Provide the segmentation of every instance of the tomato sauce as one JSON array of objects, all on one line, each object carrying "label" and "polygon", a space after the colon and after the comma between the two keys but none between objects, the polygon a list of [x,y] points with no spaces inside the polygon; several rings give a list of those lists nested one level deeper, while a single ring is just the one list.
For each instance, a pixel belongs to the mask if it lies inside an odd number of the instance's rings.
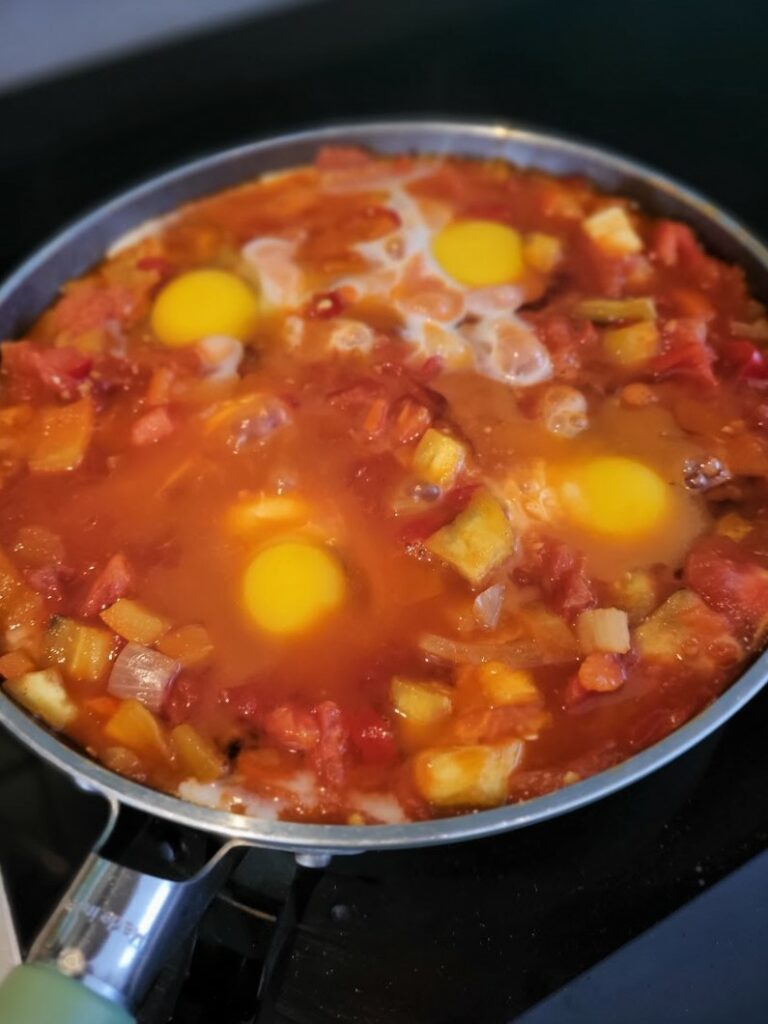
[{"label": "tomato sauce", "polygon": [[768,631],[768,320],[737,269],[708,255],[686,225],[651,219],[623,198],[603,195],[582,179],[558,179],[498,162],[380,156],[330,148],[310,167],[289,171],[198,201],[118,243],[92,272],[70,284],[23,338],[4,342],[0,388],[0,668],[7,694],[114,770],[190,799],[257,816],[341,823],[392,822],[458,813],[537,795],[605,769],[666,735],[715,698],[762,648]]}]

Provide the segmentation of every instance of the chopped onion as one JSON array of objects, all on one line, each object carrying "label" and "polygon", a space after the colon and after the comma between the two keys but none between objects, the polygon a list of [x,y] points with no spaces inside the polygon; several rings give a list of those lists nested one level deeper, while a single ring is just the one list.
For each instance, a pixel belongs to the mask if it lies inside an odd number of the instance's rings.
[{"label": "chopped onion", "polygon": [[419,641],[420,648],[428,654],[448,662],[458,664],[481,664],[488,661],[499,661],[514,669],[532,668],[540,665],[559,664],[574,660],[576,654],[574,649],[575,643],[559,645],[555,644],[550,645],[537,642],[529,637],[514,640],[507,643],[477,643],[461,642],[431,634],[423,634]]},{"label": "chopped onion", "polygon": [[244,347],[238,339],[225,335],[211,335],[201,340],[195,347],[204,369],[209,379],[220,380],[232,379],[237,377],[240,364],[243,357]]},{"label": "chopped onion", "polygon": [[127,643],[114,662],[107,687],[109,693],[122,699],[135,699],[152,711],[156,712],[160,710],[171,683],[180,670],[180,664],[171,658],[151,648],[135,643]]},{"label": "chopped onion", "polygon": [[506,589],[504,584],[500,583],[489,587],[478,595],[473,602],[473,613],[478,623],[485,628],[492,629],[497,625],[503,604]]}]

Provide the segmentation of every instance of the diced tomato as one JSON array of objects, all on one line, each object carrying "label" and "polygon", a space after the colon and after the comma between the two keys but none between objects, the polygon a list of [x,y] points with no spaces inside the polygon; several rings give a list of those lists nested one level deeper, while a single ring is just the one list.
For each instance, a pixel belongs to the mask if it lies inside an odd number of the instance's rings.
[{"label": "diced tomato", "polygon": [[620,660],[613,654],[598,652],[593,652],[586,657],[580,666],[578,672],[578,681],[582,688],[589,692],[605,693],[619,689],[624,683],[624,673]]},{"label": "diced tomato", "polygon": [[330,404],[342,410],[356,409],[362,406],[367,407],[373,399],[383,395],[383,386],[377,381],[370,379],[362,379],[347,387],[332,392],[327,396]]},{"label": "diced tomato", "polygon": [[539,339],[549,351],[558,376],[573,377],[586,356],[599,340],[598,332],[590,321],[559,314],[546,314],[529,318]]},{"label": "diced tomato", "polygon": [[690,318],[683,318],[666,323],[662,331],[664,351],[651,361],[651,371],[658,377],[681,376],[687,378],[693,383],[705,386],[714,386],[718,383],[712,368],[716,355],[706,342],[706,325],[703,321]]},{"label": "diced tomato", "polygon": [[172,682],[170,691],[163,705],[163,715],[173,727],[185,723],[191,719],[202,703],[206,682],[204,678],[188,673],[182,673]]},{"label": "diced tomato", "polygon": [[366,412],[362,427],[364,432],[371,437],[379,435],[384,429],[387,422],[389,410],[389,403],[387,399],[381,396],[374,399]]},{"label": "diced tomato", "polygon": [[36,384],[64,399],[71,399],[77,396],[83,383],[92,369],[93,360],[72,347],[44,348],[28,340],[3,344],[2,356],[3,368],[10,379],[11,387],[25,393]]},{"label": "diced tomato", "polygon": [[691,229],[685,224],[668,220],[661,220],[656,227],[652,244],[652,254],[664,267],[683,266],[695,271],[705,271],[708,277],[712,275],[713,267],[716,271],[716,262],[704,252]]},{"label": "diced tomato", "polygon": [[426,383],[436,378],[443,370],[445,366],[445,361],[440,355],[434,355],[427,358],[418,371],[418,376],[420,380]]},{"label": "diced tomato", "polygon": [[418,439],[430,426],[432,419],[432,415],[429,409],[410,398],[406,397],[398,402],[392,410],[393,414],[392,433],[397,443],[408,443]]},{"label": "diced tomato", "polygon": [[138,297],[135,292],[120,285],[105,286],[87,280],[76,284],[59,300],[52,313],[54,326],[57,331],[74,337],[110,322],[124,323],[130,320],[138,307]]},{"label": "diced tomato", "polygon": [[119,553],[111,557],[101,572],[92,583],[82,605],[81,614],[85,616],[94,616],[128,593],[132,589],[134,581],[134,574],[124,554]]},{"label": "diced tomato", "polygon": [[576,672],[567,682],[563,695],[563,707],[567,710],[577,706],[592,695],[582,684]]},{"label": "diced tomato", "polygon": [[47,565],[35,569],[27,573],[27,580],[35,591],[52,603],[60,603],[62,596],[62,583],[58,567],[51,565]]},{"label": "diced tomato", "polygon": [[173,265],[167,258],[159,256],[146,256],[139,259],[136,264],[136,268],[142,271],[155,273],[158,277],[160,281],[166,280],[173,275],[174,271]]},{"label": "diced tomato", "polygon": [[720,352],[722,361],[727,365],[735,370],[738,378],[745,380],[761,380],[768,379],[768,361],[764,352],[751,342],[743,339],[735,339],[725,342],[721,347]]},{"label": "diced tomato", "polygon": [[352,748],[364,763],[382,765],[392,764],[397,759],[398,751],[392,726],[386,719],[372,708],[368,707],[348,712],[346,718]]},{"label": "diced tomato", "polygon": [[345,756],[349,741],[349,735],[344,723],[342,711],[336,702],[328,700],[317,705],[315,712],[320,735],[318,743],[309,753],[309,757],[320,777],[327,786],[336,789],[342,786],[345,776]]},{"label": "diced tomato", "polygon": [[317,720],[308,709],[295,702],[290,704],[284,704],[273,708],[264,715],[261,723],[263,731],[269,739],[289,750],[296,751],[308,751],[317,745],[320,735],[320,730]]},{"label": "diced tomato", "polygon": [[309,319],[329,319],[338,316],[344,308],[344,300],[339,290],[328,291],[314,295],[306,305],[304,309],[304,316]]},{"label": "diced tomato", "polygon": [[516,577],[523,583],[538,582],[552,608],[569,619],[575,618],[581,611],[594,606],[597,602],[592,583],[587,573],[585,556],[565,543],[554,538],[539,535],[531,538],[525,549],[523,560],[516,571]]},{"label": "diced tomato", "polygon": [[171,434],[174,429],[174,423],[166,406],[158,406],[138,419],[133,425],[131,431],[131,442],[138,447],[156,443]]},{"label": "diced tomato", "polygon": [[235,687],[231,687],[223,691],[221,700],[232,712],[238,718],[253,724],[259,723],[264,713],[264,687],[256,682],[248,682]]},{"label": "diced tomato", "polygon": [[687,556],[684,572],[684,580],[710,607],[723,614],[733,627],[743,633],[749,640],[768,614],[768,571],[751,559],[748,553],[734,541],[724,536],[707,536],[697,542]]}]

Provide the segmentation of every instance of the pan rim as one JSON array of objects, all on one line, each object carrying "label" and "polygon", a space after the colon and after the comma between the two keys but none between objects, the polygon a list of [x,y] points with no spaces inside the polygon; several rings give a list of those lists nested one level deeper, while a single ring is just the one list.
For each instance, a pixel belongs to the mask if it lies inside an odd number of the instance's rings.
[{"label": "pan rim", "polygon": [[[362,826],[311,824],[256,819],[196,804],[119,776],[45,729],[0,690],[0,723],[39,756],[74,779],[83,788],[181,824],[256,845],[305,853],[345,853],[437,845],[487,836],[541,822],[599,800],[639,780],[686,752],[733,716],[768,682],[768,651],[760,656],[728,689],[701,712],[659,742],[605,771],[541,797],[488,810],[406,824]],[[152,177],[101,204],[60,231],[23,261],[0,288],[0,330],[3,334],[3,310],[17,292],[48,261],[116,215],[177,184],[246,159],[296,146],[362,141],[367,144],[394,141],[403,149],[434,151],[418,142],[426,136],[444,136],[486,145],[491,151],[515,144],[536,151],[564,154],[641,181],[658,193],[674,198],[709,222],[713,222],[754,260],[761,273],[768,277],[768,249],[738,221],[697,192],[646,165],[602,147],[547,130],[499,121],[407,118],[341,123],[293,132],[219,151]]]}]

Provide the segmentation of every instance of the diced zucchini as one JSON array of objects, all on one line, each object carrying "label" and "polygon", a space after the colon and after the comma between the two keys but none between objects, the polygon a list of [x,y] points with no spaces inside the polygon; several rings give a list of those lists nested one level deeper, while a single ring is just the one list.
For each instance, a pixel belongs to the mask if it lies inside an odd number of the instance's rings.
[{"label": "diced zucchini", "polygon": [[413,458],[413,469],[420,479],[446,490],[453,484],[463,466],[466,454],[465,446],[452,437],[433,428],[429,428],[424,434],[416,447]]},{"label": "diced zucchini", "polygon": [[111,742],[142,754],[165,759],[170,755],[161,725],[152,713],[146,707],[136,700],[131,699],[122,701],[118,709],[105,725],[103,731],[105,738]]},{"label": "diced zucchini", "polygon": [[718,662],[723,663],[726,651],[731,651],[733,663],[743,656],[743,649],[737,639],[733,636],[725,619],[706,605],[695,593],[689,590],[680,590],[675,592],[642,623],[634,631],[634,645],[641,658],[667,663],[682,663],[688,670],[705,673],[711,671],[715,663],[711,653],[714,647],[718,650]]},{"label": "diced zucchini", "polygon": [[438,806],[495,806],[504,802],[507,796],[509,776],[519,762],[523,748],[522,742],[514,741],[503,746],[477,745],[434,748],[421,752],[414,760],[414,777],[418,790],[427,801]]},{"label": "diced zucchini", "polygon": [[188,775],[202,782],[210,782],[220,777],[225,769],[225,763],[214,747],[191,724],[185,723],[173,729],[170,735],[172,749],[183,771]]},{"label": "diced zucchini", "polygon": [[150,646],[169,630],[169,622],[152,612],[139,602],[131,599],[120,598],[112,605],[100,613],[100,618],[117,634],[130,642]]},{"label": "diced zucchini", "polygon": [[715,529],[716,533],[722,536],[725,536],[737,542],[741,540],[752,531],[753,525],[737,513],[731,512],[725,514],[717,521]]},{"label": "diced zucchini", "polygon": [[451,689],[441,683],[415,681],[396,676],[391,682],[391,697],[395,712],[403,719],[412,725],[423,726],[433,725],[450,715],[453,707]]},{"label": "diced zucchini", "polygon": [[171,630],[160,638],[156,645],[159,650],[185,667],[200,663],[206,659],[213,651],[213,644],[207,630],[201,625],[187,625]]},{"label": "diced zucchini", "polygon": [[523,242],[523,254],[526,264],[533,269],[542,273],[550,273],[561,260],[563,253],[562,243],[557,237],[543,233],[534,232],[525,236]]},{"label": "diced zucchini", "polygon": [[646,570],[630,570],[622,575],[613,585],[612,589],[618,605],[627,612],[630,623],[634,624],[647,617],[657,605],[657,587],[652,575]]},{"label": "diced zucchini", "polygon": [[65,690],[60,673],[54,667],[39,671],[29,672],[14,679],[7,680],[4,684],[4,689],[20,704],[56,729],[62,729],[76,717],[77,709]]},{"label": "diced zucchini", "polygon": [[426,547],[436,555],[453,566],[473,584],[479,584],[491,570],[498,566],[511,554],[514,543],[513,530],[499,502],[486,490],[480,490],[475,494],[467,507],[450,523],[433,534],[426,542]]},{"label": "diced zucchini", "polygon": [[619,366],[632,366],[645,362],[657,354],[659,349],[659,333],[655,323],[651,321],[643,321],[628,326],[606,330],[602,338],[604,352],[610,361]]},{"label": "diced zucchini", "polygon": [[37,472],[63,472],[73,470],[81,464],[89,446],[93,430],[94,413],[91,399],[87,397],[68,405],[43,409],[39,415],[35,437],[29,459],[30,470]]},{"label": "diced zucchini", "polygon": [[636,232],[626,211],[620,206],[608,206],[594,213],[584,220],[583,227],[586,232],[599,248],[609,254],[616,255],[625,255],[640,252],[643,247],[642,240]]},{"label": "diced zucchini", "polygon": [[477,670],[477,680],[483,694],[493,706],[503,706],[521,704],[538,701],[540,694],[531,672],[523,669],[512,669],[499,661],[489,661],[480,665]]},{"label": "diced zucchini", "polygon": [[597,323],[614,323],[624,321],[652,321],[656,319],[656,309],[654,299],[647,297],[625,299],[611,299],[597,298],[580,300],[573,308],[574,314]]},{"label": "diced zucchini", "polygon": [[578,638],[584,653],[598,652],[611,653],[626,653],[630,648],[630,637],[627,611],[616,608],[597,608],[583,611],[578,618],[576,626]]},{"label": "diced zucchini", "polygon": [[106,630],[80,623],[72,619],[56,616],[49,624],[44,637],[44,660],[58,665],[72,678],[84,682],[97,682],[106,673],[113,644],[113,638]]}]

